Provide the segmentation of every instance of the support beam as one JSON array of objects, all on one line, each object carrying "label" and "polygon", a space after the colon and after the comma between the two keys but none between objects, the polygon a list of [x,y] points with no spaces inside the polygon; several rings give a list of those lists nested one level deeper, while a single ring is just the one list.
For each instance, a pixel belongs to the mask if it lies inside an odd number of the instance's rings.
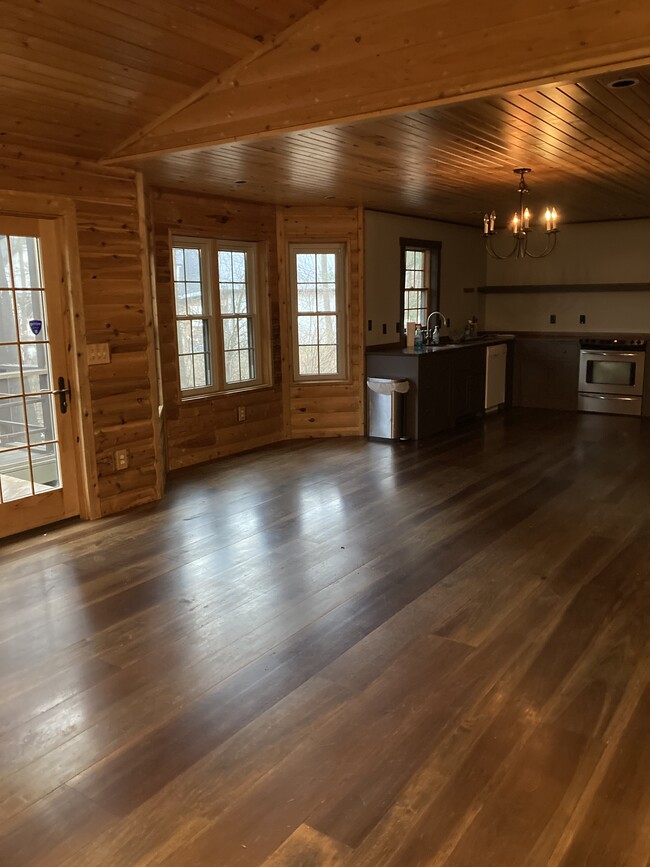
[{"label": "support beam", "polygon": [[326,0],[322,6],[279,36],[274,43],[217,78],[184,103],[125,143],[107,162],[122,162],[149,156],[446,104],[481,96],[650,63],[650,4],[629,0],[532,0],[523,5],[501,0],[459,3],[455,0],[405,0],[397,5],[393,0]]}]

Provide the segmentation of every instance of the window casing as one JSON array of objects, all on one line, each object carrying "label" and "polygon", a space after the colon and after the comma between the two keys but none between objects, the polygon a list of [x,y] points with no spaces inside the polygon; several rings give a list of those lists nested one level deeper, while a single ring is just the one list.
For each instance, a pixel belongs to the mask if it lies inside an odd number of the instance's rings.
[{"label": "window casing", "polygon": [[292,244],[289,249],[290,255],[290,272],[293,318],[293,335],[294,381],[313,381],[342,379],[347,376],[347,331],[346,246],[342,244]]},{"label": "window casing", "polygon": [[268,354],[264,349],[270,342],[261,338],[265,320],[259,275],[258,244],[245,242],[224,242],[212,239],[174,237],[172,241],[172,263],[179,376],[182,397],[189,397],[268,385]]},{"label": "window casing", "polygon": [[441,243],[424,240],[400,239],[401,251],[402,327],[405,331],[407,323],[412,322],[424,325],[429,314],[439,306],[439,280]]}]

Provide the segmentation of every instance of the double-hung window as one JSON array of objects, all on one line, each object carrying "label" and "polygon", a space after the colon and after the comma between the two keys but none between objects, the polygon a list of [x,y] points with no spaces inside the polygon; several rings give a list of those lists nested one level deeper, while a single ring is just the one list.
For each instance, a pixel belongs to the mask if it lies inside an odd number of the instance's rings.
[{"label": "double-hung window", "polygon": [[409,322],[424,325],[429,314],[438,307],[439,295],[440,242],[421,240],[401,239],[402,326],[404,330]]},{"label": "double-hung window", "polygon": [[290,272],[292,293],[294,344],[294,380],[322,380],[344,378],[347,372],[347,347],[346,334],[347,322],[345,245],[307,244],[291,244],[290,249]]},{"label": "double-hung window", "polygon": [[259,284],[257,244],[188,238],[174,238],[172,244],[172,259],[180,386],[183,397],[212,392],[222,392],[267,384],[265,354],[262,350],[262,302]]}]

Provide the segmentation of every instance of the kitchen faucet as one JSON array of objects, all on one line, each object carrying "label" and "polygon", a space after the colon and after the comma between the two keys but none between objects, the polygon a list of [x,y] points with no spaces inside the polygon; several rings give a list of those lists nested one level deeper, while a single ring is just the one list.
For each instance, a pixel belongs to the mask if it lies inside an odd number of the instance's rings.
[{"label": "kitchen faucet", "polygon": [[[446,317],[439,311],[434,311],[427,317],[426,332],[426,341],[428,345],[438,345],[440,338],[440,326],[446,324]],[[430,329],[430,322],[433,316],[438,316],[442,322],[434,326],[433,330]]]}]

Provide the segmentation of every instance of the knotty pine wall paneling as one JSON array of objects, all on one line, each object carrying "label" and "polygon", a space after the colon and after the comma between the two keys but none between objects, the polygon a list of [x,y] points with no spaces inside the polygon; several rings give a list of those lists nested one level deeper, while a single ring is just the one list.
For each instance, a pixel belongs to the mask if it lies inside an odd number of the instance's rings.
[{"label": "knotty pine wall paneling", "polygon": [[363,272],[363,209],[351,207],[286,207],[278,209],[278,243],[286,250],[291,243],[343,243],[347,246],[348,302],[348,378],[343,381],[301,383],[293,381],[291,350],[292,332],[289,273],[286,259],[281,275],[281,291],[284,297],[285,333],[284,369],[288,380],[289,418],[289,435],[293,438],[344,436],[359,436],[365,433],[365,372]]},{"label": "knotty pine wall paneling", "polygon": [[[92,513],[106,515],[157,499],[160,495],[154,443],[152,389],[153,375],[150,363],[142,268],[142,249],[135,173],[129,170],[104,168],[96,164],[3,144],[0,148],[0,189],[22,193],[33,193],[72,200],[76,210],[79,269],[82,288],[86,343],[108,343],[111,351],[111,364],[87,367],[85,345],[78,347],[79,377],[89,383],[90,405],[83,408],[84,413],[91,416],[97,472],[96,507]],[[129,469],[115,471],[114,450],[127,447],[129,455]]]},{"label": "knotty pine wall paneling", "polygon": [[[276,230],[274,206],[250,203],[163,190],[152,190],[151,198],[155,227],[156,278],[168,469],[172,470],[273,443],[284,438]],[[272,385],[264,388],[181,400],[177,358],[173,289],[170,266],[170,239],[173,234],[214,238],[224,240],[261,242],[263,246],[263,265],[268,293],[271,352]],[[237,421],[238,406],[246,407],[246,421]]]}]

